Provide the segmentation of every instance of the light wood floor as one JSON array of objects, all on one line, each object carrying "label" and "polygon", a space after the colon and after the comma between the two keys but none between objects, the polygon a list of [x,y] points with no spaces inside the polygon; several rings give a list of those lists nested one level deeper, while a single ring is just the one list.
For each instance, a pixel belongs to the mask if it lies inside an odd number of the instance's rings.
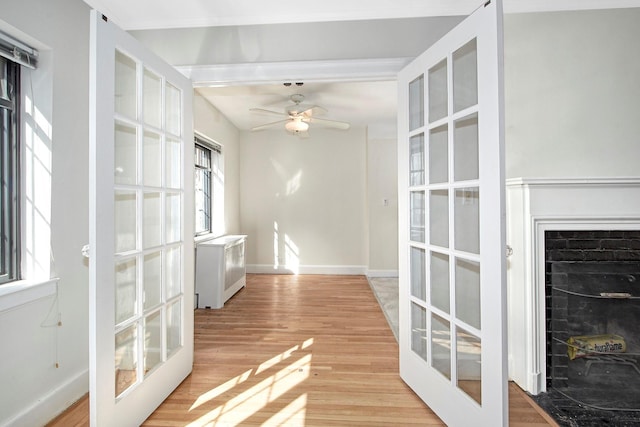
[{"label": "light wood floor", "polygon": [[[398,377],[398,345],[364,276],[302,276],[248,275],[246,288],[233,297],[222,310],[197,310],[195,318],[195,358],[193,372],[145,422],[145,426],[227,426],[242,425],[335,426],[444,425],[441,421]],[[532,427],[554,425],[517,386],[510,384],[510,426]],[[49,426],[88,426],[88,405],[86,397],[53,422]]]}]

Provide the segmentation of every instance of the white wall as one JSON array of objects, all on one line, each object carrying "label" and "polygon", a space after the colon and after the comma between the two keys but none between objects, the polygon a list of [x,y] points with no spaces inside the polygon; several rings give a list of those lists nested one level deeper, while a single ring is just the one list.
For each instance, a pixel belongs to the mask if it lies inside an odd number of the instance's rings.
[{"label": "white wall", "polygon": [[397,276],[398,264],[398,203],[397,194],[398,190],[397,177],[397,139],[370,139],[367,144],[367,163],[368,227],[369,256],[368,263],[369,275],[376,276]]},{"label": "white wall", "polygon": [[[83,395],[88,389],[88,268],[79,250],[88,242],[88,87],[89,9],[83,2],[76,0],[58,0],[54,2],[33,0],[0,0],[0,29],[17,34],[40,49],[43,55],[41,66],[28,83],[29,92],[33,82],[34,118],[29,124],[35,130],[27,135],[34,139],[38,157],[33,170],[44,173],[43,185],[36,185],[33,194],[42,210],[31,211],[42,228],[32,234],[28,226],[26,238],[40,263],[39,272],[28,279],[43,279],[42,275],[60,277],[57,301],[55,294],[31,301],[0,312],[0,425],[41,425]],[[0,302],[14,301],[20,292],[1,296]],[[62,327],[48,326],[56,323],[59,311]],[[38,251],[52,254],[42,261]],[[40,241],[42,234],[47,235],[50,229],[51,238]],[[46,184],[50,180],[51,192]]]},{"label": "white wall", "polygon": [[638,160],[640,156],[640,50],[637,46],[640,35],[640,8],[628,9],[507,15],[505,19],[506,173],[507,177],[590,177],[639,176]]},{"label": "white wall", "polygon": [[194,96],[194,129],[212,139],[223,146],[224,168],[224,229],[223,234],[238,234],[242,232],[240,224],[240,133],[231,122],[204,98],[195,91]]},{"label": "white wall", "polygon": [[241,133],[241,231],[248,235],[246,262],[252,271],[272,272],[276,269],[314,273],[364,273],[367,265],[366,194],[366,129],[352,129],[347,132],[315,128],[311,130],[312,136],[306,140],[291,136],[283,130]]}]

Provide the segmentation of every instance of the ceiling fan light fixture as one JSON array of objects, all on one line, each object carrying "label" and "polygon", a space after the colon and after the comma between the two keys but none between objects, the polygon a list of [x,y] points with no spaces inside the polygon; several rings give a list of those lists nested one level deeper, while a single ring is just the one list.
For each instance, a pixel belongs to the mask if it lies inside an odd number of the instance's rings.
[{"label": "ceiling fan light fixture", "polygon": [[[261,108],[251,108],[250,111],[261,112],[279,116],[283,119],[277,121],[256,126],[250,130],[255,131],[266,129],[276,125],[280,125],[284,124],[285,130],[291,134],[303,137],[308,137],[309,123],[317,124],[326,127],[342,130],[348,130],[350,126],[348,122],[343,122],[315,117],[314,110],[317,110],[318,114],[326,113],[325,109],[316,105],[301,104],[305,99],[304,95],[298,93],[289,96],[294,105],[289,105],[284,107],[284,112],[280,112]],[[291,82],[285,82],[285,86],[293,84]]]},{"label": "ceiling fan light fixture", "polygon": [[286,130],[292,133],[306,132],[309,128],[309,124],[301,120],[297,120],[295,119],[286,123],[285,126]]}]

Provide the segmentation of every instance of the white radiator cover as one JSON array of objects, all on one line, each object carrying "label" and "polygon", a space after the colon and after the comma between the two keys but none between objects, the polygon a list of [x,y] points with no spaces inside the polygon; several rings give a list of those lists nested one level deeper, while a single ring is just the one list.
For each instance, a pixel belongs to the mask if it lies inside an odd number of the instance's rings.
[{"label": "white radiator cover", "polygon": [[196,274],[195,281],[197,308],[222,308],[225,302],[246,284],[245,249],[246,235],[228,235],[200,242],[196,246]]}]

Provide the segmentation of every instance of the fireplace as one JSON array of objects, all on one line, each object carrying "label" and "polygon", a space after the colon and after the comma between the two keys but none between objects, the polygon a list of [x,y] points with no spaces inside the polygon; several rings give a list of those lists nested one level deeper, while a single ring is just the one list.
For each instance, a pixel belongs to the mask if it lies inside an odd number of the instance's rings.
[{"label": "fireplace", "polygon": [[[640,305],[634,298],[640,294],[640,250],[640,178],[573,179],[519,178],[507,180],[507,244],[513,249],[507,265],[509,363],[510,378],[533,397],[564,426],[617,425],[640,425],[638,398],[640,390],[633,389],[640,380],[640,375],[635,368],[639,363],[640,344],[636,328],[629,328],[627,324],[640,325],[637,317]],[[609,392],[617,386],[610,381],[616,377],[624,377],[630,384],[624,386],[631,396],[612,397]],[[595,345],[603,355],[569,353]],[[599,388],[608,391],[585,396],[586,390]],[[584,413],[567,411],[568,407],[577,408]],[[608,411],[598,413],[596,406]]]},{"label": "fireplace", "polygon": [[540,396],[540,403],[560,421],[572,422],[578,425],[601,425],[606,421],[610,425],[640,424],[640,230],[545,231],[546,380],[547,396]]}]

